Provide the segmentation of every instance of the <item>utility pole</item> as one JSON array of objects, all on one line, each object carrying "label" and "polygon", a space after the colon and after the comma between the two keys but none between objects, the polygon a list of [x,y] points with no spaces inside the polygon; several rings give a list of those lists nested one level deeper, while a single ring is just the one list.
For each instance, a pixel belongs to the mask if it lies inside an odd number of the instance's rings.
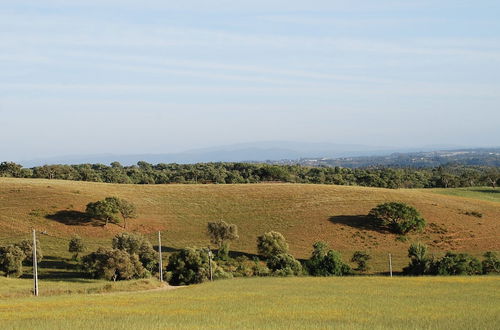
[{"label": "utility pole", "polygon": [[161,233],[159,230],[158,234],[158,238],[159,248],[158,246],[159,252],[159,274],[160,282],[163,282],[163,274],[162,257],[162,252],[161,237]]},{"label": "utility pole", "polygon": [[209,247],[208,250],[209,261],[210,277],[210,281],[213,281],[212,263],[212,252]]},{"label": "utility pole", "polygon": [[393,277],[392,266],[392,257],[390,253],[389,254],[389,265],[390,275],[391,279]]},{"label": "utility pole", "polygon": [[36,231],[37,230],[33,229],[33,244],[32,248],[33,260],[33,278],[34,284],[33,282],[34,287],[33,294],[37,297],[39,293],[38,290],[38,281],[37,262],[37,257],[36,250],[37,252],[36,237]]}]

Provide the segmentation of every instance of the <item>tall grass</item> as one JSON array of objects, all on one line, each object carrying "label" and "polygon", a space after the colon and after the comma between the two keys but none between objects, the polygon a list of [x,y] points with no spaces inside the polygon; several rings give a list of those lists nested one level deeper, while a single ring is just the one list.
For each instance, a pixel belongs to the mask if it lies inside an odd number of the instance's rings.
[{"label": "tall grass", "polygon": [[364,329],[496,329],[500,323],[500,277],[391,278],[371,277],[352,278],[261,278],[220,281],[169,291],[28,298],[0,300],[0,318],[4,329],[16,328],[59,329],[77,328],[136,329],[194,328],[286,328],[291,329],[308,328]]}]

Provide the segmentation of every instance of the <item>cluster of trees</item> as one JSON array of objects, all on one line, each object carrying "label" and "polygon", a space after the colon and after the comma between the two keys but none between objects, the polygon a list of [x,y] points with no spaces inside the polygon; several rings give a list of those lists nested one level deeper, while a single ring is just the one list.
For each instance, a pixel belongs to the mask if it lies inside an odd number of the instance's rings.
[{"label": "cluster of trees", "polygon": [[408,255],[410,259],[409,265],[402,270],[406,275],[473,275],[493,273],[500,273],[500,260],[495,252],[487,252],[483,255],[484,259],[481,261],[477,258],[464,253],[459,253],[447,252],[442,258],[437,258],[428,255],[428,249],[426,245],[419,243],[410,244],[408,251]]},{"label": "cluster of trees", "polygon": [[[172,254],[169,258],[167,269],[167,279],[171,285],[188,285],[207,281],[211,275],[213,279],[236,277],[267,276],[297,276],[301,275],[324,276],[339,276],[353,274],[350,266],[343,262],[340,254],[336,251],[329,249],[325,242],[315,242],[310,259],[302,261],[297,260],[289,252],[289,246],[282,234],[274,231],[267,232],[257,238],[257,248],[259,255],[251,260],[245,256],[240,256],[232,259],[227,252],[230,241],[237,239],[237,226],[220,221],[208,223],[207,229],[211,242],[216,245],[218,249],[214,259],[211,258],[211,253],[209,249],[186,248]],[[358,250],[352,260],[358,264],[357,271],[364,271],[368,269],[366,262],[370,259],[369,255]]]},{"label": "cluster of trees", "polygon": [[100,248],[96,251],[84,256],[81,261],[81,269],[90,276],[94,278],[101,278],[115,281],[149,277],[157,272],[158,268],[158,255],[149,241],[139,234],[122,233],[115,236],[112,240],[112,248]]},{"label": "cluster of trees", "polygon": [[389,188],[412,188],[490,186],[495,187],[500,184],[500,168],[496,167],[466,166],[443,166],[432,168],[404,168],[372,167],[366,168],[316,167],[296,165],[279,165],[248,163],[209,163],[187,164],[159,164],[155,165],[142,161],[132,166],[123,166],[117,162],[113,162],[109,166],[101,164],[61,165],[46,165],[27,169],[18,164],[10,162],[4,162],[0,164],[0,176],[72,180],[117,183],[150,184],[189,183],[255,183],[271,181],[322,184],[354,185]]},{"label": "cluster of trees", "polygon": [[[4,246],[0,246],[0,271],[4,272],[5,276],[10,277],[20,277],[23,273],[23,264],[25,265],[32,262],[33,252],[33,243],[28,240],[23,240],[21,242]],[[37,256],[37,262],[40,263],[43,258],[43,254],[37,239],[37,246],[36,250]]]}]

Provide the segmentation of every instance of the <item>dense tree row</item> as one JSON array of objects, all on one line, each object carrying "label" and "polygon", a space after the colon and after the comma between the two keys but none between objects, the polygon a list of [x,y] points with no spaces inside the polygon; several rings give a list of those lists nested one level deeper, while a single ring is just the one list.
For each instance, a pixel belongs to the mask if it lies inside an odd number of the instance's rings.
[{"label": "dense tree row", "polygon": [[46,165],[27,169],[18,164],[7,162],[0,163],[0,176],[27,178],[39,178],[116,183],[147,184],[192,183],[218,183],[222,184],[255,183],[272,181],[279,182],[349,185],[353,185],[388,188],[415,188],[448,187],[495,186],[500,184],[500,167],[480,167],[450,166],[418,169],[412,168],[362,168],[355,169],[335,167],[311,167],[296,165],[277,165],[246,163],[209,163],[187,164],[161,164],[153,165],[142,161],[132,166],[123,166],[116,161],[109,166],[100,164],[62,165]]}]

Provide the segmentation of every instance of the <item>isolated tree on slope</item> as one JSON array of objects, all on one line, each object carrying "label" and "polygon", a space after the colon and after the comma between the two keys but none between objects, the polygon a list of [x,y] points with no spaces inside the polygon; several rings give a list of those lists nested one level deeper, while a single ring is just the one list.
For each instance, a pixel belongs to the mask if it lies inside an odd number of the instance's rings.
[{"label": "isolated tree on slope", "polygon": [[222,260],[227,256],[229,248],[227,242],[235,240],[239,238],[237,226],[234,224],[229,224],[221,220],[217,222],[208,222],[207,227],[208,234],[210,238],[211,243],[217,245],[219,252],[219,256]]},{"label": "isolated tree on slope", "polygon": [[73,258],[75,260],[79,259],[78,258],[78,254],[85,251],[85,246],[81,238],[77,236],[76,236],[72,238],[71,239],[68,246],[68,251],[72,253],[74,253]]}]

